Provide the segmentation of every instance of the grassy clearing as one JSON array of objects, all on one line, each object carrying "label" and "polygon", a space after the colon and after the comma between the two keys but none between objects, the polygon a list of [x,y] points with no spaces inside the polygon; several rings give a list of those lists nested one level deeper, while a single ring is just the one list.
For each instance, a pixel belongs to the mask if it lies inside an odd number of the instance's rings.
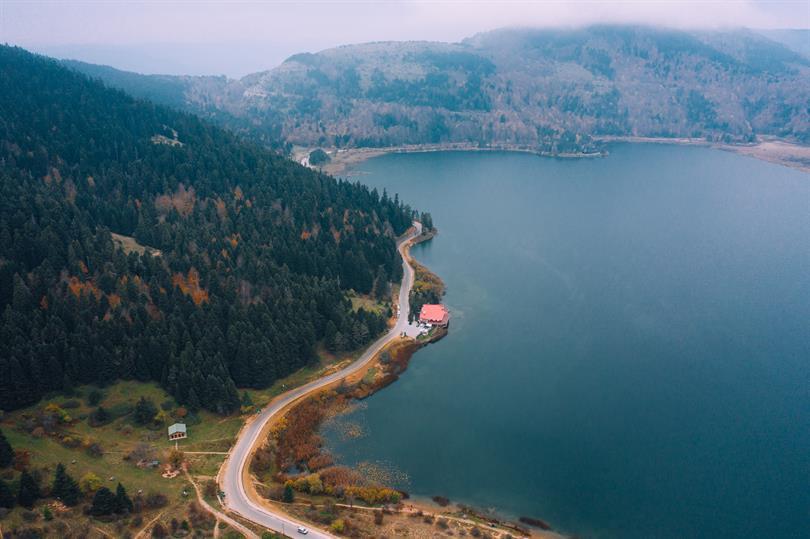
[{"label": "grassy clearing", "polygon": [[377,313],[383,313],[387,312],[389,305],[367,295],[362,295],[354,293],[350,293],[349,298],[352,304],[352,308],[355,312],[361,308],[367,311]]},{"label": "grassy clearing", "polygon": [[140,244],[132,237],[114,233],[110,233],[115,244],[122,248],[125,253],[128,254],[132,252],[142,255],[147,252],[148,252],[154,256],[160,256],[161,252],[157,249]]},{"label": "grassy clearing", "polygon": [[[155,517],[168,529],[173,518],[179,521],[189,518],[189,504],[195,497],[193,487],[182,475],[172,479],[162,478],[162,468],[175,444],[167,439],[167,426],[176,421],[186,422],[189,438],[177,442],[178,448],[184,452],[193,480],[203,486],[215,478],[225,458],[224,453],[230,449],[245,417],[238,415],[222,417],[204,410],[177,420],[178,405],[158,384],[122,381],[102,389],[101,406],[110,413],[111,420],[99,426],[93,426],[90,419],[97,406],[89,404],[88,397],[95,388],[88,386],[77,388],[73,396],[54,395],[44,399],[34,406],[0,416],[0,426],[14,448],[28,452],[29,468],[41,476],[41,486],[46,490],[50,486],[56,465],[61,462],[77,481],[90,471],[102,479],[102,485],[114,490],[119,480],[130,494],[159,492],[167,497],[167,506],[107,522],[84,516],[81,508],[90,503],[90,496],[67,513],[47,522],[42,517],[43,508],[52,500],[42,500],[35,509],[41,515],[30,523],[22,516],[28,512],[19,506],[0,520],[3,531],[36,527],[47,536],[64,536],[70,533],[88,537],[111,537],[133,536]],[[301,369],[264,390],[246,390],[257,409],[281,393],[317,378],[357,358],[362,351],[336,355],[320,350],[317,364]],[[140,426],[135,423],[132,412],[140,397],[147,398],[168,415],[165,422],[158,425]],[[34,430],[43,411],[50,404],[56,404],[70,416],[68,422],[59,424],[50,433]],[[154,458],[160,461],[160,468],[140,468],[124,458],[138,446],[144,444],[152,447]],[[97,443],[102,450],[101,456],[92,456],[84,447]],[[4,479],[13,483],[19,480],[19,472],[5,472]],[[70,447],[65,444],[65,436],[78,442],[78,446]],[[210,498],[208,502],[217,507],[216,498]]]},{"label": "grassy clearing", "polygon": [[[175,444],[167,439],[166,424],[137,426],[131,413],[139,398],[146,397],[170,415],[177,413],[177,406],[168,394],[156,384],[125,381],[103,388],[101,404],[112,416],[111,420],[99,426],[91,426],[90,416],[97,408],[88,404],[88,396],[93,388],[81,386],[73,397],[59,395],[44,399],[35,406],[3,415],[0,426],[14,448],[28,453],[29,469],[41,477],[40,485],[45,490],[49,489],[57,463],[64,464],[69,474],[78,481],[90,471],[102,479],[102,485],[114,490],[119,481],[133,498],[139,492],[146,494],[157,492],[166,496],[168,505],[107,522],[82,515],[82,507],[90,503],[89,496],[75,508],[51,521],[45,521],[41,516],[32,522],[25,520],[32,515],[19,506],[0,521],[4,530],[31,528],[48,529],[47,536],[63,536],[68,533],[90,536],[103,536],[102,530],[110,536],[119,537],[137,533],[141,526],[160,514],[160,519],[168,528],[173,517],[181,522],[188,517],[189,502],[195,498],[192,486],[182,475],[169,480],[161,477],[162,467]],[[189,438],[178,442],[179,449],[186,451],[227,451],[243,421],[240,416],[222,417],[203,411],[186,419],[189,424]],[[187,460],[192,475],[215,476],[225,455],[187,454]],[[31,428],[44,409],[51,404],[57,405],[70,415],[69,421],[57,425],[51,433]],[[160,468],[140,468],[124,458],[136,447],[144,444],[152,448],[153,457],[161,462]],[[104,453],[95,457],[84,448],[92,443],[98,444]],[[4,479],[15,483],[19,478],[19,472],[4,472]],[[42,500],[34,511],[41,513],[50,500]],[[70,447],[66,440],[81,441],[77,447]],[[175,421],[171,416],[166,423]]]}]

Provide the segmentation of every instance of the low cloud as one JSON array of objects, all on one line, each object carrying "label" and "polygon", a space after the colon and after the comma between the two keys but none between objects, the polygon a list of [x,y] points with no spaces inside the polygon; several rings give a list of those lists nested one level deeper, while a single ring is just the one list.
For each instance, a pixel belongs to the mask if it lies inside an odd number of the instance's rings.
[{"label": "low cloud", "polygon": [[242,55],[254,50],[254,57],[242,58],[239,69],[230,69],[224,64],[212,66],[210,71],[231,73],[255,67],[268,68],[293,52],[314,51],[342,44],[384,40],[428,40],[457,41],[473,34],[503,26],[578,26],[596,23],[654,24],[685,28],[730,27],[744,26],[760,28],[810,28],[810,3],[806,0],[624,0],[531,1],[527,0],[477,1],[467,0],[310,1],[126,2],[65,2],[0,0],[0,41],[17,44],[45,52],[67,47],[93,48],[115,46],[132,52],[163,44],[171,57],[170,45],[221,45],[225,53],[236,46]]}]

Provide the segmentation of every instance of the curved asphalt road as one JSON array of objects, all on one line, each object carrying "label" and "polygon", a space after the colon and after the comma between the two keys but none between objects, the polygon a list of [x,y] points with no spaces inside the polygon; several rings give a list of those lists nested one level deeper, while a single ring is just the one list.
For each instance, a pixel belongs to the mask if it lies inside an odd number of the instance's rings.
[{"label": "curved asphalt road", "polygon": [[220,473],[221,487],[225,494],[225,503],[228,508],[249,520],[266,528],[289,535],[295,535],[298,526],[305,526],[310,529],[308,537],[319,538],[333,538],[328,532],[310,528],[309,524],[302,523],[281,512],[277,512],[256,503],[248,497],[243,481],[243,472],[247,464],[252,448],[260,442],[259,437],[265,424],[281,410],[293,402],[359,370],[375,356],[385,345],[400,335],[408,324],[409,295],[414,279],[414,270],[407,262],[403,254],[403,250],[409,242],[421,233],[422,225],[414,221],[415,230],[398,242],[397,246],[403,260],[403,278],[399,295],[400,314],[394,327],[386,334],[371,345],[362,356],[344,369],[287,392],[262,411],[252,422],[243,428]]}]

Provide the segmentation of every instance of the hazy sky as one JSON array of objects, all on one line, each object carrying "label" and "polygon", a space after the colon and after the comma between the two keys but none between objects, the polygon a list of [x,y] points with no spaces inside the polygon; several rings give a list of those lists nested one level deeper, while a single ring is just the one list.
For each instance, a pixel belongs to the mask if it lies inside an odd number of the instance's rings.
[{"label": "hazy sky", "polygon": [[0,42],[16,44],[42,53],[113,65],[120,68],[150,73],[225,74],[233,77],[271,68],[290,55],[302,51],[313,52],[336,45],[381,40],[429,40],[456,41],[478,32],[504,26],[570,26],[601,22],[646,23],[682,27],[810,28],[810,0],[597,0],[551,1],[537,0],[475,1],[471,0],[299,1],[258,0],[252,1],[72,1],[0,0]]}]

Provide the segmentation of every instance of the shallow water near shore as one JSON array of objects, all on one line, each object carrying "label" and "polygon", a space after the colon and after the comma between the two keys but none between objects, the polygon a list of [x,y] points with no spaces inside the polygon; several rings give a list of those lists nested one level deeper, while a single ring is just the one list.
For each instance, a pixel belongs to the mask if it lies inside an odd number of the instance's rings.
[{"label": "shallow water near shore", "polygon": [[[458,152],[381,156],[356,166],[362,182],[399,197],[432,214],[440,235],[411,252],[446,282],[452,319],[449,337],[418,352],[400,380],[366,400],[365,405],[324,427],[328,447],[346,463],[371,462],[390,469],[401,487],[419,496],[445,495],[452,500],[509,514],[540,517],[561,531],[586,537],[797,537],[806,534],[810,488],[810,174],[734,154],[702,148],[624,144],[613,147],[608,158],[593,160],[558,160],[523,154]],[[340,421],[356,425],[360,436],[341,436]]]}]

